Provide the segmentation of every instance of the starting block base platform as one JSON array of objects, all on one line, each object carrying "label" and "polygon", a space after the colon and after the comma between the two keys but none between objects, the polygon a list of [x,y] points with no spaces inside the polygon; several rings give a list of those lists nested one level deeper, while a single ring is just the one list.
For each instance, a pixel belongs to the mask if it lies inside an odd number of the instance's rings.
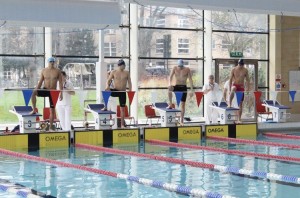
[{"label": "starting block base platform", "polygon": [[80,143],[93,145],[110,146],[117,144],[121,144],[138,143],[140,142],[140,135],[139,128],[133,128],[135,129],[127,128],[123,129],[117,129],[111,130],[113,129],[107,130],[109,129],[101,130],[93,130],[87,131],[83,130],[79,131],[74,131],[74,143]]},{"label": "starting block base platform", "polygon": [[212,125],[206,125],[205,128],[205,135],[206,137],[213,136],[221,137],[240,138],[256,138],[258,133],[258,130],[257,123],[240,123],[242,124],[238,124]]},{"label": "starting block base platform", "polygon": [[38,113],[32,114],[29,113],[33,111],[33,108],[30,106],[14,106],[13,109],[8,111],[14,114],[18,117],[18,123],[20,127],[20,133],[27,133],[34,132],[36,129],[36,124],[39,123],[35,120],[37,120],[37,117],[42,116],[42,115]]},{"label": "starting block base platform", "polygon": [[115,112],[107,110],[108,111],[103,111],[104,105],[102,104],[89,104],[88,103],[87,108],[83,109],[87,112],[93,113],[92,114],[94,119],[95,125],[95,129],[99,130],[104,129],[110,129],[114,124],[115,120],[113,119],[111,115],[116,114]]},{"label": "starting block base platform", "polygon": [[256,138],[257,134],[257,123],[245,123],[241,124],[215,125],[197,125],[191,126],[169,127],[157,127],[135,128],[114,129],[94,130],[74,130],[74,138],[69,137],[71,132],[58,132],[36,133],[25,133],[13,134],[7,133],[0,135],[0,148],[12,150],[17,150],[19,149],[31,151],[46,148],[69,148],[71,144],[81,143],[93,145],[106,146],[111,146],[129,144],[138,144],[143,140],[148,140],[152,139],[177,142],[180,141],[191,141],[200,142],[204,136],[216,136],[236,138]]},{"label": "starting block base platform", "polygon": [[158,111],[160,115],[161,125],[163,127],[169,127],[176,126],[177,121],[176,120],[176,113],[180,113],[181,111],[177,109],[168,109],[168,104],[164,102],[160,102],[162,103],[154,103],[154,104],[153,108]]},{"label": "starting block base platform", "polygon": [[2,148],[12,150],[17,150],[21,149],[23,150],[34,151],[45,148],[69,148],[70,146],[70,132],[48,132],[46,133],[25,133],[13,134],[5,133],[7,134],[0,135],[0,148]]}]

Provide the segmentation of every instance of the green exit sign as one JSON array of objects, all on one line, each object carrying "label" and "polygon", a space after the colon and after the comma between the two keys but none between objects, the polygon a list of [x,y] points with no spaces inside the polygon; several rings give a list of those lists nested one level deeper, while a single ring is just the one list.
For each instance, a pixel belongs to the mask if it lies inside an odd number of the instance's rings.
[{"label": "green exit sign", "polygon": [[243,52],[230,52],[230,57],[243,57]]}]

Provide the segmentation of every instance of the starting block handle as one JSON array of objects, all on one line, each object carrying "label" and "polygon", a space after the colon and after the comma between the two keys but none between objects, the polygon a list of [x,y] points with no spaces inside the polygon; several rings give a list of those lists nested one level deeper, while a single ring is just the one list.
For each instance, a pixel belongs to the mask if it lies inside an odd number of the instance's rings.
[{"label": "starting block handle", "polygon": [[[99,122],[100,122],[100,126],[113,126],[115,123],[115,119],[100,119]],[[108,124],[103,124],[101,123],[106,123],[104,122],[108,122]],[[112,125],[111,123],[112,120]]]}]

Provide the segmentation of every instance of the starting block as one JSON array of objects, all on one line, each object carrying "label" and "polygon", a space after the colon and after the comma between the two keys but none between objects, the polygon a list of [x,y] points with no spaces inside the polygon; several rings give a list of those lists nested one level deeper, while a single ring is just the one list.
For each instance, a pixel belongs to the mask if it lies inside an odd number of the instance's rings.
[{"label": "starting block", "polygon": [[[288,117],[289,119],[290,113],[285,112],[289,109],[291,109],[290,107],[282,105],[277,101],[269,100],[264,100],[262,105],[268,108],[272,114],[273,118],[273,122],[286,122],[286,120]],[[289,116],[287,116],[288,114]]]},{"label": "starting block", "polygon": [[94,118],[95,124],[95,129],[110,129],[114,124],[115,120],[111,118],[112,113],[113,114],[117,114],[115,112],[107,110],[107,111],[100,110],[104,108],[104,105],[102,104],[89,104],[88,103],[87,108],[83,109],[87,112],[93,113],[92,114]]},{"label": "starting block", "polygon": [[220,120],[220,124],[234,124],[238,117],[238,113],[239,109],[240,108],[228,107],[226,102],[221,102],[219,106],[218,103],[219,102],[213,102],[211,106],[210,104],[210,107],[215,109],[219,112]]},{"label": "starting block", "polygon": [[20,133],[27,133],[31,132],[36,131],[36,123],[40,123],[36,121],[36,119],[37,117],[42,116],[42,115],[38,113],[32,114],[29,113],[33,111],[33,108],[30,106],[14,106],[13,109],[8,111],[14,114],[18,117],[20,129]]},{"label": "starting block", "polygon": [[161,126],[164,127],[176,126],[176,113],[182,112],[180,110],[176,109],[168,109],[168,104],[164,102],[162,103],[154,103],[154,107],[153,108],[157,110],[159,112],[161,121]]}]

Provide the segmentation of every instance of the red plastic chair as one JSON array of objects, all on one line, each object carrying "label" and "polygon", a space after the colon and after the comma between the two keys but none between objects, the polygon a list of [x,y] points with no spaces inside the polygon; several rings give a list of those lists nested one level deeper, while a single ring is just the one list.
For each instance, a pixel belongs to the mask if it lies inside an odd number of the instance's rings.
[{"label": "red plastic chair", "polygon": [[[128,107],[129,106],[125,105],[124,110],[125,116],[124,114],[124,119],[126,119],[130,120],[130,125],[133,120],[133,125],[135,122],[135,118],[129,115]],[[121,112],[119,111],[121,111],[120,107],[121,109],[120,105],[117,105],[117,119],[120,119],[121,117]]]},{"label": "red plastic chair", "polygon": [[[50,109],[49,107],[45,107],[43,110],[43,122],[49,122],[50,116]],[[57,128],[61,129],[60,122],[58,118],[57,120],[56,111],[54,114],[54,118],[53,122],[55,123],[56,127]]]},{"label": "red plastic chair", "polygon": [[152,123],[152,119],[154,118],[157,119],[157,123],[159,122],[160,116],[157,116],[155,111],[152,107],[154,106],[151,105],[145,105],[144,108],[145,115],[147,118],[146,123],[146,125],[149,119],[150,119]]},{"label": "red plastic chair", "polygon": [[257,117],[260,117],[261,118],[261,122],[264,118],[267,122],[269,120],[273,120],[273,116],[272,112],[267,111],[267,108],[264,106],[263,106],[261,101],[259,100],[258,100],[255,102],[256,104]]}]

